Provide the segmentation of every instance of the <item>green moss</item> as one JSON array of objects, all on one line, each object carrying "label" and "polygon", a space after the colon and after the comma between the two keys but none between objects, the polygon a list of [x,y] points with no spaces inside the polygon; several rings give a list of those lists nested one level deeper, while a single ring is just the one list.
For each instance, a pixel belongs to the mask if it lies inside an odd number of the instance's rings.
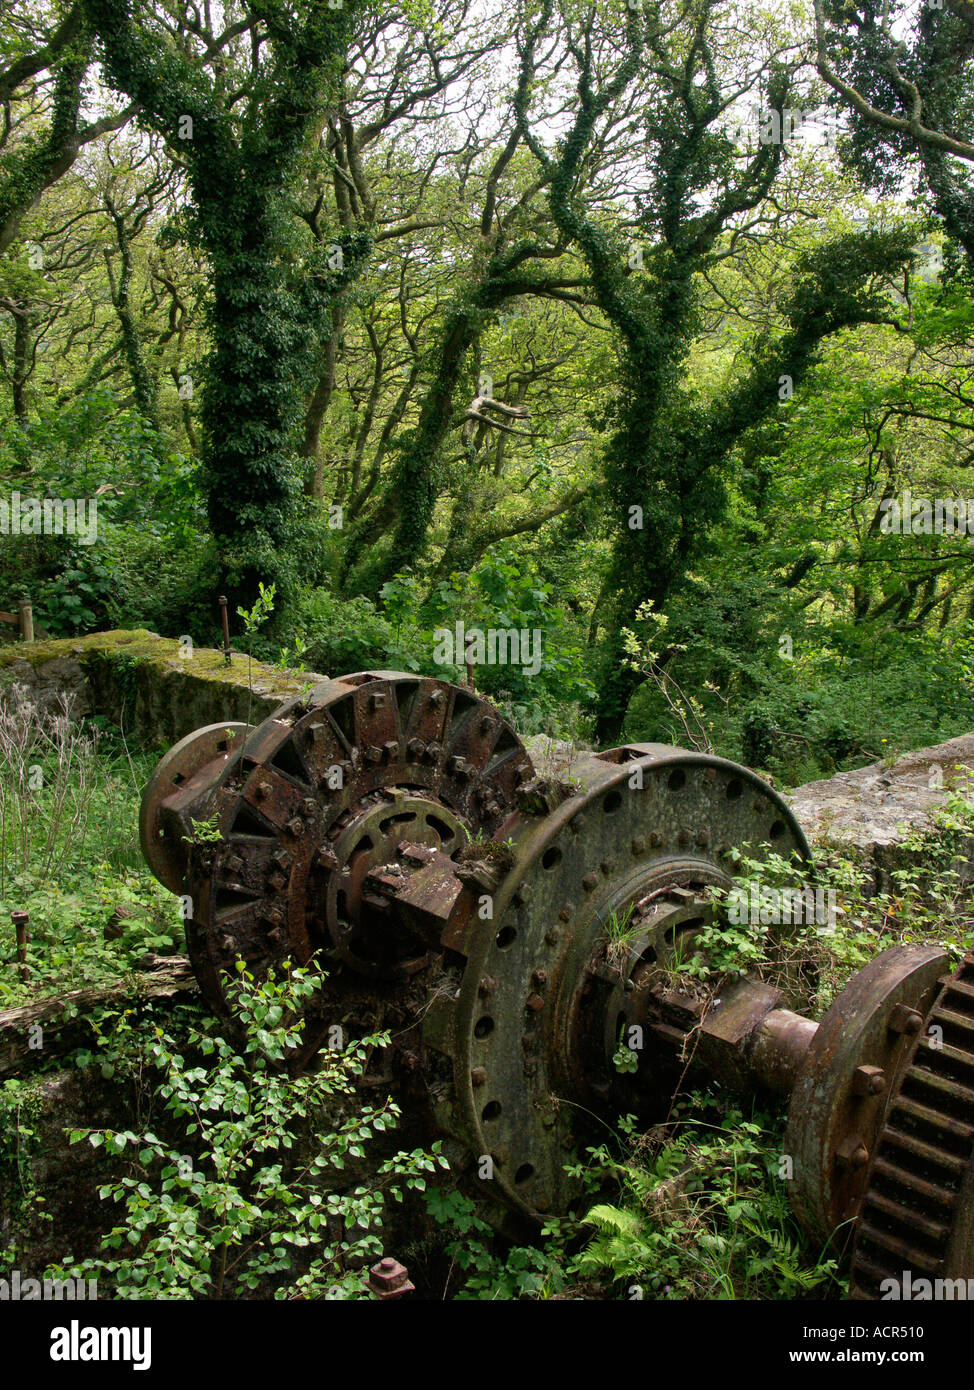
[{"label": "green moss", "polygon": [[300,678],[289,678],[273,667],[256,661],[251,664],[245,655],[233,654],[228,668],[221,651],[205,648],[195,648],[192,657],[180,656],[181,644],[175,640],[163,638],[144,629],[130,631],[116,630],[71,638],[42,641],[30,644],[16,643],[0,650],[0,668],[24,660],[37,669],[54,660],[73,661],[84,667],[91,663],[103,661],[112,667],[154,666],[163,671],[178,671],[193,678],[231,684],[247,688],[252,678],[256,694],[277,695],[283,700],[299,692],[307,682]]}]

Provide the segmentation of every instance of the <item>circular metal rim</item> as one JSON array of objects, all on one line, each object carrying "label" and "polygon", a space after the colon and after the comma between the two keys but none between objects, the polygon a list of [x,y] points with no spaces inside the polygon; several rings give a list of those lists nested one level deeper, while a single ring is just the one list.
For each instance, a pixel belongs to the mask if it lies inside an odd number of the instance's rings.
[{"label": "circular metal rim", "polygon": [[[889,1031],[885,1024],[893,1008],[900,1003],[925,1014],[931,1004],[947,958],[940,948],[900,945],[883,952],[855,975],[822,1018],[797,1075],[789,1106],[784,1151],[793,1159],[794,1171],[790,1193],[791,1206],[805,1231],[828,1242],[857,1212],[868,1181],[868,1168],[850,1169],[836,1152],[850,1128],[872,1156],[886,1105],[911,1050],[912,1038]],[[853,1090],[853,1073],[860,1066],[881,1066],[890,1084],[880,1095],[857,1097]]]},{"label": "circular metal rim", "polygon": [[[494,1019],[478,989],[482,980],[500,978],[492,963],[496,944],[506,927],[530,927],[530,878],[540,872],[545,854],[563,834],[575,837],[583,859],[586,843],[582,830],[585,815],[623,788],[639,795],[631,783],[637,765],[656,784],[681,772],[683,786],[691,775],[728,787],[733,780],[741,784],[740,804],[745,806],[744,788],[758,793],[765,816],[773,814],[782,827],[778,839],[782,851],[792,850],[805,867],[811,855],[804,835],[782,797],[763,779],[731,761],[688,751],[668,750],[662,758],[654,751],[623,761],[608,761],[595,754],[573,771],[583,785],[544,818],[520,817],[503,828],[514,832],[517,862],[496,893],[491,931],[474,936],[455,1012],[455,1100],[460,1133],[455,1134],[474,1154],[495,1156],[493,1183],[509,1206],[537,1220],[554,1206],[565,1208],[565,1198],[531,1195],[531,1178],[517,1181],[517,1174],[531,1165],[499,1152],[484,1128],[481,1097],[473,1081],[474,1072],[489,1075],[490,1039],[495,1037],[495,1027],[483,1036],[484,1018]],[[537,1082],[529,1079],[524,1091],[533,1098],[516,1109],[524,1134],[540,1123],[553,1133],[535,1138],[538,1145],[571,1147],[565,1105],[547,1089],[548,1075],[539,1061]],[[714,846],[711,836],[708,862],[719,872],[727,872],[719,858],[731,845]],[[648,854],[646,841],[631,856],[649,868],[662,854]],[[558,957],[554,947],[539,948],[537,967],[544,969]],[[517,987],[518,997],[507,1002],[515,1017],[523,1018],[523,986]],[[757,848],[768,836],[743,835],[734,842]],[[602,865],[585,867],[606,879],[615,871]],[[511,982],[504,982],[505,999],[512,991]]]},{"label": "circular metal rim", "polygon": [[201,727],[188,734],[171,747],[156,765],[142,793],[139,816],[139,830],[141,850],[153,874],[160,883],[175,895],[182,892],[188,855],[182,849],[175,857],[171,846],[165,843],[161,819],[162,802],[204,767],[217,763],[222,755],[227,765],[241,753],[245,740],[241,737],[232,738],[237,747],[227,748],[226,734],[245,734],[253,727],[243,722],[227,721]]},{"label": "circular metal rim", "polygon": [[[218,1012],[227,1013],[224,985],[234,955],[243,954],[258,971],[286,956],[304,966],[319,948],[328,949],[327,934],[312,921],[323,874],[332,864],[319,869],[316,856],[320,849],[327,857],[330,831],[348,814],[368,805],[370,798],[401,792],[441,804],[472,832],[495,828],[510,812],[516,787],[529,780],[534,765],[509,722],[486,699],[460,686],[410,672],[364,672],[321,683],[309,694],[289,700],[250,734],[234,766],[223,770],[212,791],[225,848],[216,856],[191,852],[187,880],[193,910],[186,929],[190,958],[205,996]],[[290,859],[273,894],[251,882],[251,901],[241,905],[238,922],[250,953],[224,945],[226,916],[219,917],[218,897],[237,887],[225,867],[232,854],[237,817],[244,811],[267,844],[260,852],[268,860],[273,846],[286,849]],[[274,762],[290,742],[301,767],[300,778]],[[319,775],[324,766],[343,768],[341,787],[327,792]],[[424,731],[422,761],[414,759],[407,745]],[[365,731],[384,727],[388,737],[372,746]],[[301,820],[301,835],[292,835],[287,826]],[[385,758],[382,745],[393,741],[397,748]],[[262,798],[257,794],[261,783],[269,784],[270,794]],[[365,754],[381,754],[373,764]],[[288,809],[278,810],[275,797]]]}]

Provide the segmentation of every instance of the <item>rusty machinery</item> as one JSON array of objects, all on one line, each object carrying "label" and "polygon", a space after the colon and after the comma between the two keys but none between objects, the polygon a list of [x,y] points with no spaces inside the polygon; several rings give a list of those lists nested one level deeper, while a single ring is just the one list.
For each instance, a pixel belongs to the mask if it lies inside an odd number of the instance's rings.
[{"label": "rusty machinery", "polygon": [[[707,993],[686,991],[674,970],[733,881],[740,855],[808,859],[807,841],[783,799],[758,775],[726,760],[665,745],[637,744],[580,756],[561,782],[539,778],[520,739],[494,706],[470,690],[410,674],[377,671],[326,680],[258,725],[215,725],[191,733],[160,761],[143,795],[142,850],[159,881],[188,900],[187,945],[203,994],[217,1012],[228,1013],[227,986],[237,957],[258,973],[284,961],[324,965],[327,976],[307,1016],[300,1065],[311,1064],[335,1020],[394,1027],[394,1069],[422,1099],[431,1127],[454,1140],[454,1155],[492,1156],[491,1198],[527,1218],[570,1210],[579,1193],[565,1163],[589,1116],[630,1112],[661,1121],[688,1067],[739,1090],[772,1092],[789,1102],[785,1149],[793,1164],[790,1198],[801,1225],[819,1239],[854,1230],[852,1293],[874,1299],[886,1278],[974,1276],[974,952],[951,974],[939,949],[900,945],[880,955],[853,978],[818,1024],[790,1010],[783,990],[749,975]],[[196,832],[201,820],[220,830],[218,838]],[[643,1042],[629,1057],[619,1051],[626,1040]]]}]

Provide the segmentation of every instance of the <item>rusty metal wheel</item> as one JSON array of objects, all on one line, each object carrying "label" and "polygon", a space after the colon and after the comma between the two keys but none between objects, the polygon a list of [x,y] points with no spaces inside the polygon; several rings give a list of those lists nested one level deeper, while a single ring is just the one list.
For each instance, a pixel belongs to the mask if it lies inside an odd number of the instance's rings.
[{"label": "rusty metal wheel", "polygon": [[[511,831],[516,860],[491,897],[492,917],[467,933],[463,946],[466,964],[457,994],[444,993],[432,1003],[423,1029],[426,1043],[454,1058],[454,1094],[439,1112],[440,1123],[474,1154],[492,1158],[493,1187],[513,1209],[532,1215],[565,1210],[577,1195],[576,1182],[565,1173],[566,1151],[573,1146],[577,1117],[586,1108],[609,1112],[625,1103],[636,1109],[647,1085],[646,1068],[628,1086],[612,1061],[627,1028],[649,1026],[644,1014],[650,976],[667,966],[711,912],[707,889],[728,886],[734,872],[733,847],[759,857],[762,844],[786,857],[808,858],[807,842],[783,800],[764,780],[731,762],[660,745],[632,745],[581,760],[562,799],[539,804],[504,828]],[[611,951],[613,934],[625,943],[625,951]]]},{"label": "rusty metal wheel", "polygon": [[[450,856],[472,835],[490,834],[513,809],[516,788],[530,777],[531,763],[518,737],[493,707],[468,690],[403,672],[365,672],[322,683],[308,696],[287,703],[229,752],[213,744],[217,756],[198,770],[190,785],[170,789],[172,768],[182,771],[187,752],[178,746],[158,770],[142,812],[147,825],[157,828],[150,862],[162,881],[192,900],[187,936],[191,959],[205,995],[216,1010],[227,1012],[226,987],[233,962],[240,957],[258,974],[285,960],[305,965],[313,958],[335,970],[345,966],[379,979],[402,979],[425,961],[429,946],[387,913],[365,882],[369,874],[392,859],[403,841]],[[194,824],[209,815],[218,818],[219,843],[194,838]],[[206,729],[187,741],[200,762],[214,739]],[[175,850],[188,841],[188,856]]]},{"label": "rusty metal wheel", "polygon": [[867,1183],[867,1170],[889,1092],[906,1062],[916,1028],[933,1001],[948,957],[938,948],[898,946],[883,953],[855,975],[820,1021],[793,1086],[785,1138],[785,1152],[795,1164],[789,1199],[804,1228],[826,1242],[856,1215]]},{"label": "rusty metal wheel", "polygon": [[200,792],[211,784],[213,778],[241,749],[243,736],[251,727],[245,723],[231,722],[205,726],[187,735],[173,746],[157,764],[142,794],[139,824],[141,850],[155,877],[174,894],[181,894],[188,863],[188,842],[182,833],[188,828],[184,821],[177,826],[173,816],[163,817],[163,803],[178,795],[187,806],[193,806],[197,819],[206,819],[206,806],[200,802]]},{"label": "rusty metal wheel", "polygon": [[909,1276],[918,1297],[920,1280],[929,1281],[926,1297],[934,1297],[933,1280],[966,1281],[960,1296],[967,1298],[974,1273],[974,951],[969,952],[953,975],[941,981],[934,1005],[920,1027],[913,1031],[909,1055],[887,1108],[875,1153],[866,1175],[865,1191],[856,1225],[849,1297],[874,1300],[888,1293],[891,1280],[899,1298],[908,1296],[903,1284]]}]

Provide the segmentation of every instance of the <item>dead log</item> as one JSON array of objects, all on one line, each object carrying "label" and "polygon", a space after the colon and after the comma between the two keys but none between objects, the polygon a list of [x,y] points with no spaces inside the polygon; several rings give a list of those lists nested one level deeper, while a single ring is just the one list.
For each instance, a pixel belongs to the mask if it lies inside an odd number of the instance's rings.
[{"label": "dead log", "polygon": [[129,1001],[135,1010],[148,1001],[164,1000],[197,992],[197,984],[188,960],[185,956],[146,955],[140,963],[140,973],[101,987],[91,987],[41,999],[33,1003],[0,1011],[0,1077],[16,1074],[91,1041],[91,1033],[85,1018],[100,1007]]}]

